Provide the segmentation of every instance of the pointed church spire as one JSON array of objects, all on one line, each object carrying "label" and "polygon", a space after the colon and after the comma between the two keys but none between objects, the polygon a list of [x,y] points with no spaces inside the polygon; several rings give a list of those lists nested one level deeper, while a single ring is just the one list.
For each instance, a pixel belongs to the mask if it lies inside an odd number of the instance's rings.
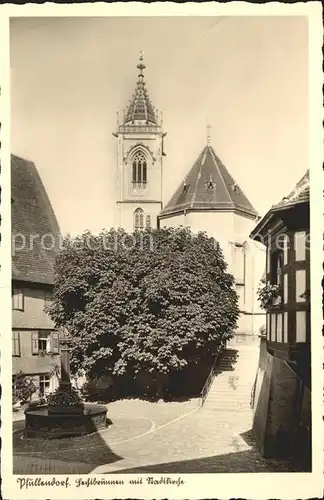
[{"label": "pointed church spire", "polygon": [[143,51],[140,52],[139,62],[137,65],[139,72],[135,90],[133,94],[132,98],[128,106],[127,111],[125,117],[124,124],[128,124],[136,122],[143,122],[146,124],[150,124],[157,125],[157,119],[155,111],[150,99],[149,95],[146,89],[144,78],[144,70],[146,67],[143,61]]}]

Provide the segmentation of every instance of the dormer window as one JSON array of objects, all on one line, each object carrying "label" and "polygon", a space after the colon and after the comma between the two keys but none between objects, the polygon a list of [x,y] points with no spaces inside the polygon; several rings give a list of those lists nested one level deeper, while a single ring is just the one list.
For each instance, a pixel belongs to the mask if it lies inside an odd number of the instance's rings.
[{"label": "dormer window", "polygon": [[216,187],[216,183],[213,182],[212,176],[211,174],[209,180],[205,185],[207,189],[214,190]]}]

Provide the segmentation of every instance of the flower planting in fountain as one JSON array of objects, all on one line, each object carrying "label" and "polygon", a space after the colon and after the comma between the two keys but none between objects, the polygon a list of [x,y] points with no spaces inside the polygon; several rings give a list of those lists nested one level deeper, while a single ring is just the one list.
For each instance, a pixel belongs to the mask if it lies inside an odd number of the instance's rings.
[{"label": "flower planting in fountain", "polygon": [[65,407],[69,408],[74,407],[79,407],[83,406],[82,400],[80,396],[77,391],[73,388],[69,389],[64,389],[66,388],[59,387],[55,392],[47,396],[47,403],[49,408],[61,407]]}]

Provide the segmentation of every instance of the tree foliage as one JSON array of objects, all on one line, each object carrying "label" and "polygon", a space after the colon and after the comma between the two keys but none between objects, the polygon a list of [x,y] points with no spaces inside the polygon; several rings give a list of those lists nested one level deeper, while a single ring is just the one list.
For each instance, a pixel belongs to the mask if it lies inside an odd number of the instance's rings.
[{"label": "tree foliage", "polygon": [[238,315],[237,296],[233,287],[234,279],[227,271],[227,265],[217,242],[203,233],[194,236],[188,229],[173,229],[149,230],[128,235],[122,230],[106,231],[97,236],[87,232],[75,238],[66,238],[63,250],[57,257],[54,300],[48,311],[58,327],[63,327],[69,332],[71,349],[71,369],[75,372],[82,366],[88,375],[97,377],[105,373],[121,375],[127,372],[135,374],[143,370],[155,375],[181,370],[190,363],[197,363],[203,355],[216,353],[223,341],[230,338],[235,327]]}]

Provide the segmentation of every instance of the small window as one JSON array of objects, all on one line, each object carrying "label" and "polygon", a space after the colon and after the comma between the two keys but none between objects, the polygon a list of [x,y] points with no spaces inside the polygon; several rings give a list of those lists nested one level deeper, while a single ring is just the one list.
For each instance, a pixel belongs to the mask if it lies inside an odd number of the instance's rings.
[{"label": "small window", "polygon": [[306,342],[306,312],[304,311],[297,311],[296,314],[296,343],[302,342]]},{"label": "small window", "polygon": [[283,342],[286,343],[288,342],[288,312],[284,312],[284,318],[283,335]]},{"label": "small window", "polygon": [[134,229],[137,230],[143,230],[144,228],[144,213],[142,209],[139,208],[135,210],[134,215]]},{"label": "small window", "polygon": [[148,215],[146,217],[146,228],[149,229],[151,228],[151,217],[152,216]]},{"label": "small window", "polygon": [[269,246],[267,250],[266,263],[266,268],[268,274],[270,272],[271,256],[271,250]]},{"label": "small window", "polygon": [[234,275],[236,283],[239,284],[244,285],[245,281],[245,247],[242,245],[236,244],[235,247],[235,268]]},{"label": "small window", "polygon": [[283,316],[282,314],[278,314],[277,317],[277,342],[282,342],[282,326]]},{"label": "small window", "polygon": [[289,242],[289,238],[287,234],[284,234],[283,237],[283,265],[287,265],[288,263],[288,258]]},{"label": "small window", "polygon": [[32,354],[35,355],[44,355],[48,352],[50,352],[50,342],[51,338],[49,333],[46,331],[41,331],[37,332],[33,332],[32,335]]},{"label": "small window", "polygon": [[304,270],[296,270],[296,302],[305,302],[306,298],[306,271]]},{"label": "small window", "polygon": [[266,315],[266,334],[267,340],[270,340],[270,315],[268,312]]},{"label": "small window", "polygon": [[296,261],[302,261],[306,259],[306,234],[305,230],[300,232],[296,232],[294,236],[295,257]]},{"label": "small window", "polygon": [[276,341],[276,330],[277,324],[276,326],[277,318],[276,314],[271,314],[271,341],[274,342]]},{"label": "small window", "polygon": [[283,292],[284,304],[287,304],[288,300],[288,275],[289,274],[285,273],[283,283],[284,283]]},{"label": "small window", "polygon": [[12,294],[12,309],[14,310],[18,310],[23,311],[24,309],[24,298],[23,291],[22,289],[14,288],[13,287]]},{"label": "small window", "polygon": [[48,333],[46,332],[39,332],[38,341],[38,347],[39,351],[47,352],[48,346]]},{"label": "small window", "polygon": [[50,378],[49,374],[44,374],[46,375],[40,375],[39,378],[39,392],[41,397],[47,396],[50,392]]},{"label": "small window", "polygon": [[15,356],[19,357],[20,355],[20,333],[16,331],[13,331],[12,342],[12,355]]},{"label": "small window", "polygon": [[271,254],[271,283],[281,285],[282,276],[283,258],[283,251],[281,250],[277,250]]},{"label": "small window", "polygon": [[51,290],[44,290],[44,298],[45,306],[47,306],[51,305],[53,298],[53,294]]}]

